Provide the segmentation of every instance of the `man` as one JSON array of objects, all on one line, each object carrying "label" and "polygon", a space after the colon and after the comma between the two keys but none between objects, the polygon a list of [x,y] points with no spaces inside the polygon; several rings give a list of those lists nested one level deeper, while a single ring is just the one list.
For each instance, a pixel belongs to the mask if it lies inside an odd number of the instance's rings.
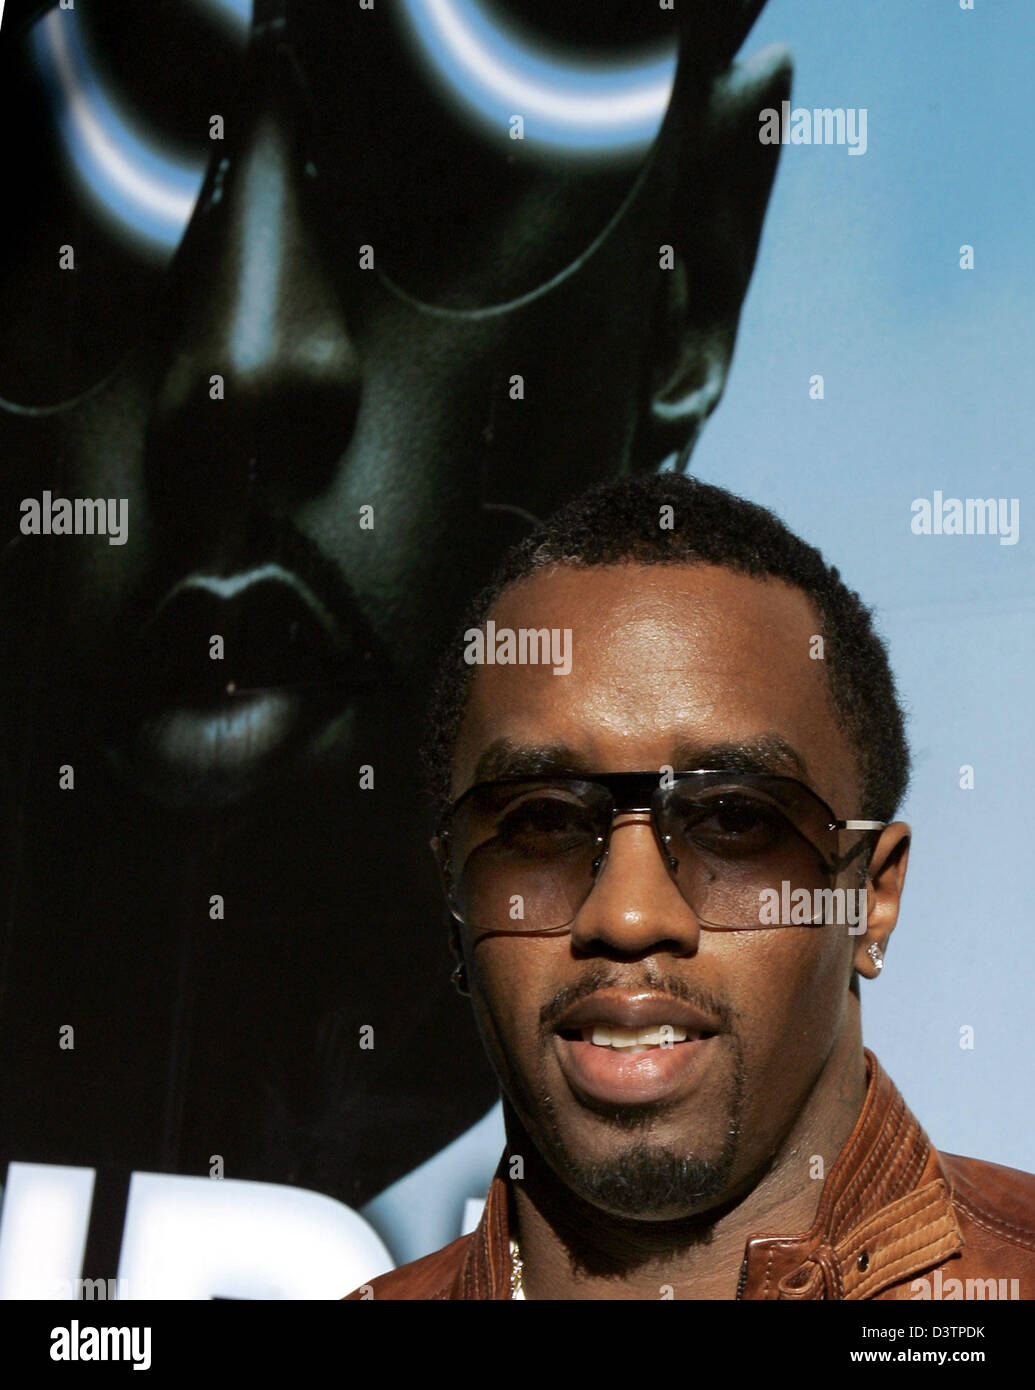
[{"label": "man", "polygon": [[[821,557],[769,512],[713,487],[674,474],[605,485],[573,503],[512,553],[448,657],[433,713],[428,762],[443,811],[434,845],[457,931],[458,972],[502,1088],[508,1145],[475,1233],[375,1281],[350,1297],[441,1299],[893,1299],[994,1296],[968,1282],[995,1280],[995,1297],[1035,1297],[1035,1178],[1012,1169],[937,1152],[862,1039],[859,979],[878,980],[899,914],[911,829],[894,817],[907,785],[908,753],[889,658],[865,608]],[[571,634],[558,663],[552,634]]]},{"label": "man", "polygon": [[[397,791],[412,779],[415,715],[432,654],[506,541],[597,475],[657,464],[691,442],[721,394],[779,151],[758,141],[758,112],[789,94],[785,55],[732,65],[762,0],[677,7],[594,3],[592,44],[570,7],[509,6],[510,30],[493,7],[264,0],[101,0],[72,7],[7,0],[0,43],[10,198],[0,270],[0,442],[4,458],[3,715],[17,817],[5,875],[8,984],[4,1050],[25,1060],[1,1082],[5,1157],[92,1165],[129,1167],[205,1173],[218,1153],[228,1175],[313,1185],[357,1206],[455,1138],[491,1106],[494,1088],[469,1025],[449,1024],[443,943],[422,928],[437,895],[421,810]],[[618,110],[621,84],[661,65],[645,127],[564,131],[545,119],[589,63],[596,75],[591,114]],[[120,535],[62,534],[51,522],[59,498],[126,501]],[[509,72],[496,114],[482,109],[479,72],[457,70],[455,28],[477,11],[487,70]],[[525,106],[531,62],[554,53],[542,111]],[[74,1051],[56,1046],[64,1024],[76,1026]]]}]

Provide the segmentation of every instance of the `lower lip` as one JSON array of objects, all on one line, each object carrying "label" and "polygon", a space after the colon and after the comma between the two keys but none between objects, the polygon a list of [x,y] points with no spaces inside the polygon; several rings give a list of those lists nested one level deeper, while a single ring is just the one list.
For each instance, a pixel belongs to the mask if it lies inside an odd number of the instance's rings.
[{"label": "lower lip", "polygon": [[574,1092],[600,1102],[618,1104],[650,1103],[669,1099],[692,1088],[700,1078],[713,1052],[716,1040],[714,1036],[675,1044],[670,1047],[655,1047],[640,1051],[622,1050],[557,1037],[561,1069]]},{"label": "lower lip", "polygon": [[318,735],[330,716],[294,692],[271,691],[237,695],[210,705],[195,707],[173,707],[145,717],[123,753],[117,755],[120,762],[126,759],[146,789],[160,801],[170,805],[226,805],[252,790]]}]

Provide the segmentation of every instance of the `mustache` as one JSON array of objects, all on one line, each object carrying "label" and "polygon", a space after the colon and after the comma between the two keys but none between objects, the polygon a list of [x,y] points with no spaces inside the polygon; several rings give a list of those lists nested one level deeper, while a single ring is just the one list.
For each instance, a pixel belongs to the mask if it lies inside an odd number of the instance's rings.
[{"label": "mustache", "polygon": [[539,1011],[539,1029],[541,1037],[545,1038],[552,1034],[559,1020],[570,1007],[602,990],[612,989],[630,993],[648,991],[684,1002],[718,1019],[724,1031],[734,1031],[738,1013],[726,999],[693,981],[663,972],[656,962],[648,959],[638,970],[638,978],[604,963],[590,968],[580,980],[559,990]]}]

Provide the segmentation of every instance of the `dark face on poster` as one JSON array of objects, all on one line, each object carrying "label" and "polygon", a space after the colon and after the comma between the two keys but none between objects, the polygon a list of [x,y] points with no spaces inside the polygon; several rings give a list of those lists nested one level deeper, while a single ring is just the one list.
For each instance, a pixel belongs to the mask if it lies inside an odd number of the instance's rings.
[{"label": "dark face on poster", "polygon": [[[4,1159],[203,1174],[219,1152],[230,1175],[314,1187],[357,1207],[475,1123],[497,1094],[466,1009],[456,998],[417,759],[417,731],[437,650],[505,544],[592,480],[685,455],[722,391],[777,156],[758,142],[758,109],[779,104],[790,79],[779,63],[729,81],[728,69],[760,4],[697,6],[686,20],[656,6],[596,2],[591,20],[515,3],[447,6],[217,0],[77,0],[71,9],[8,2],[0,42],[5,131],[15,132],[0,272],[0,433],[4,462],[2,609],[5,994]],[[72,1024],[76,1047],[58,1048],[59,1029]],[[435,29],[434,14],[475,25]]]}]

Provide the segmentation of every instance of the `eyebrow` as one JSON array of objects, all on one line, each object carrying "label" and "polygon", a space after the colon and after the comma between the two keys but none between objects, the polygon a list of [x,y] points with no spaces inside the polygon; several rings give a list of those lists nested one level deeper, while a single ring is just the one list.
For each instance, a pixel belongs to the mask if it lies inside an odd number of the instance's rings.
[{"label": "eyebrow", "polygon": [[600,770],[592,767],[573,750],[565,744],[545,745],[519,744],[503,736],[496,740],[483,751],[474,767],[473,784],[514,776],[572,775]]},{"label": "eyebrow", "polygon": [[777,732],[767,732],[746,740],[717,743],[705,746],[689,742],[681,744],[675,748],[673,766],[675,770],[692,770],[698,768],[764,773],[788,773],[809,780],[809,769],[803,754]]},{"label": "eyebrow", "polygon": [[[767,732],[746,740],[730,741],[704,745],[690,741],[680,743],[673,748],[672,766],[675,771],[707,769],[779,774],[788,773],[809,780],[809,770],[804,756],[779,733]],[[483,751],[475,765],[472,784],[509,777],[589,774],[610,771],[590,763],[566,744],[538,745],[519,744],[503,736],[496,740]]]}]

